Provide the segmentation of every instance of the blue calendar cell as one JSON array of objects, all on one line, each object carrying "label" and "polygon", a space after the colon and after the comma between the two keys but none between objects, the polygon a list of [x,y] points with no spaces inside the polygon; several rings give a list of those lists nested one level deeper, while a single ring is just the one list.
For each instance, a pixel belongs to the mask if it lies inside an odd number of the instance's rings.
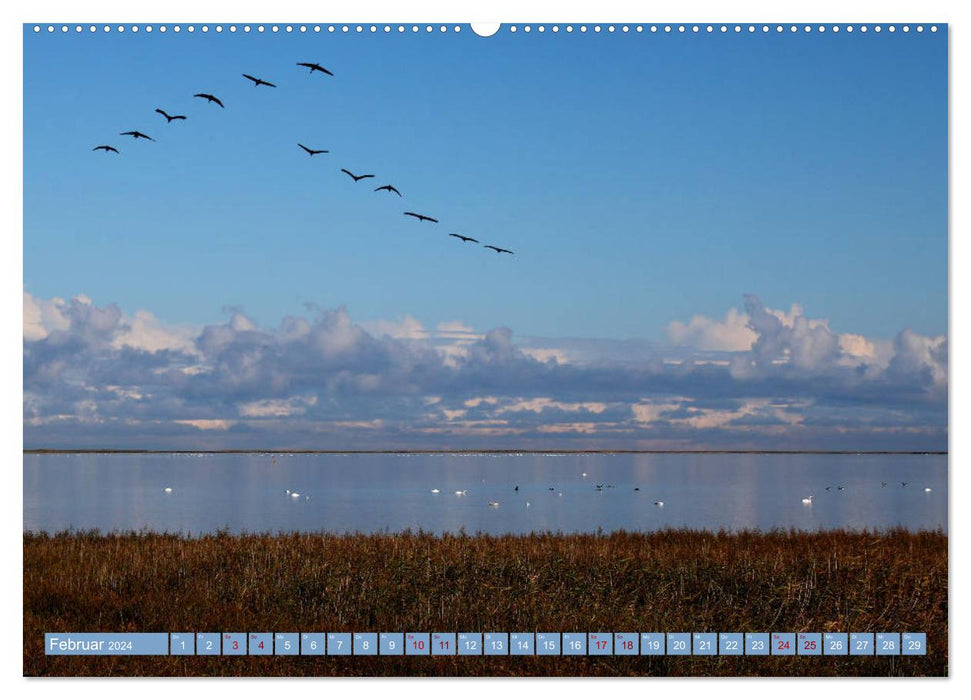
[{"label": "blue calendar cell", "polygon": [[195,635],[191,633],[170,633],[170,654],[175,655],[195,655]]},{"label": "blue calendar cell", "polygon": [[824,633],[823,638],[823,655],[847,655],[849,651],[848,635],[845,633]]},{"label": "blue calendar cell", "polygon": [[196,655],[221,655],[221,634],[212,632],[210,633],[196,633]]},{"label": "blue calendar cell", "polygon": [[422,633],[413,632],[405,634],[405,655],[430,655],[430,633]]},{"label": "blue calendar cell", "polygon": [[692,635],[692,653],[695,655],[716,655],[718,642],[716,633],[697,632]]},{"label": "blue calendar cell", "polygon": [[660,632],[645,632],[640,634],[640,655],[663,655],[666,653],[665,634]]},{"label": "blue calendar cell", "polygon": [[742,655],[744,652],[744,635],[741,633],[720,633],[718,637],[719,651],[719,655]]},{"label": "blue calendar cell", "polygon": [[455,633],[433,633],[431,636],[431,655],[456,655],[456,637]]},{"label": "blue calendar cell", "polygon": [[667,655],[691,655],[691,633],[668,633],[666,641],[667,651]]},{"label": "blue calendar cell", "polygon": [[353,646],[353,655],[378,655],[378,641],[376,633],[355,633],[352,640]]},{"label": "blue calendar cell", "polygon": [[488,632],[483,634],[483,646],[485,655],[508,655],[509,651],[509,638],[508,633],[494,632]]},{"label": "blue calendar cell", "polygon": [[247,655],[247,637],[246,633],[222,633],[222,655]]},{"label": "blue calendar cell", "polygon": [[383,632],[379,634],[379,655],[386,656],[403,655],[405,652],[404,637],[403,633],[391,632]]},{"label": "blue calendar cell", "polygon": [[613,639],[611,633],[603,632],[590,632],[588,636],[587,646],[589,655],[613,655]]},{"label": "blue calendar cell", "polygon": [[561,651],[560,638],[560,633],[536,633],[536,651],[537,655],[560,655]]},{"label": "blue calendar cell", "polygon": [[324,655],[326,652],[326,635],[323,633],[302,633],[301,638],[300,651],[301,655]]},{"label": "blue calendar cell", "polygon": [[45,655],[67,656],[134,655],[156,656],[169,654],[169,634],[165,632],[157,633],[132,633],[91,632],[87,633],[45,633],[44,638]]},{"label": "blue calendar cell", "polygon": [[248,653],[251,655],[273,655],[273,637],[272,633],[248,633]]},{"label": "blue calendar cell", "polygon": [[274,635],[274,655],[299,655],[300,651],[300,642],[298,633],[285,633],[279,632]]},{"label": "blue calendar cell", "polygon": [[352,655],[352,633],[345,633],[333,632],[327,634],[327,655]]},{"label": "blue calendar cell", "polygon": [[769,655],[770,651],[770,635],[767,633],[745,633],[745,655]]},{"label": "blue calendar cell", "polygon": [[585,633],[573,632],[566,632],[562,634],[562,650],[563,655],[586,655],[587,651],[587,636]]},{"label": "blue calendar cell", "polygon": [[876,655],[900,655],[900,633],[876,633],[875,638],[875,651]]},{"label": "blue calendar cell", "polygon": [[535,641],[533,633],[510,633],[509,638],[509,645],[510,655],[534,655],[535,651]]},{"label": "blue calendar cell", "polygon": [[482,642],[482,633],[459,633],[457,639],[457,651],[459,655],[482,655],[483,651]]},{"label": "blue calendar cell", "polygon": [[903,633],[901,641],[901,655],[925,655],[927,646],[926,633]]},{"label": "blue calendar cell", "polygon": [[613,646],[615,655],[639,655],[639,634],[631,632],[618,632],[614,633]]},{"label": "blue calendar cell", "polygon": [[796,635],[797,654],[801,656],[817,656],[822,654],[823,643],[821,633],[801,632]]},{"label": "blue calendar cell", "polygon": [[873,633],[850,633],[849,643],[850,655],[874,655],[874,637]]},{"label": "blue calendar cell", "polygon": [[784,656],[795,655],[796,651],[796,641],[794,633],[781,633],[777,632],[771,634],[771,654]]}]

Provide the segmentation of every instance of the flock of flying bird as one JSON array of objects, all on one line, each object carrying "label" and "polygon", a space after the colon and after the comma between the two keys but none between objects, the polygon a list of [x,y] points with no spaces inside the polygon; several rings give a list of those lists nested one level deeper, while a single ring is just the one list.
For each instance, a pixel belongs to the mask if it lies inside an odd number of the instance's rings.
[{"label": "flock of flying bird", "polygon": [[[299,62],[296,65],[310,69],[310,73],[319,72],[333,77],[334,73],[317,63]],[[276,89],[275,84],[243,72],[242,76],[256,87],[264,86]],[[177,121],[186,121],[186,115],[170,114],[159,107],[154,111],[165,118],[167,124]],[[437,224],[439,219],[419,213],[405,210],[404,215],[415,219],[420,223],[425,221]],[[195,93],[194,97],[204,99],[210,104],[225,108],[222,101],[211,93]],[[355,183],[368,179],[375,178],[375,174],[356,174],[345,168],[341,168],[341,172],[349,176]],[[140,139],[155,141],[155,139],[138,130],[129,130],[118,135],[130,136],[136,141]],[[387,184],[374,188],[374,192],[384,191],[402,198],[402,194],[394,185]],[[297,145],[311,157],[321,154],[328,154],[330,150],[314,149],[298,142]],[[478,239],[456,233],[447,234],[463,243],[481,244]],[[104,144],[96,146],[91,150],[119,154],[119,150],[113,146]],[[490,244],[482,246],[499,254],[514,254],[512,250]]]}]

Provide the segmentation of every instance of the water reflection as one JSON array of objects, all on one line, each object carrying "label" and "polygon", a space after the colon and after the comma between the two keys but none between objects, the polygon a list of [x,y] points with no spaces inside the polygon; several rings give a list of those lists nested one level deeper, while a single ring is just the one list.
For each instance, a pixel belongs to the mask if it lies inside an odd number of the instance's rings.
[{"label": "water reflection", "polygon": [[[892,527],[947,530],[947,456],[937,455],[600,454],[590,455],[415,455],[369,454],[274,456],[255,454],[207,455],[119,455],[77,454],[24,456],[24,530],[98,529],[105,531],[141,529],[198,534],[223,529],[235,532],[315,531],[362,532],[413,530],[487,532],[654,530],[670,526],[709,529],[884,529]],[[801,503],[812,494],[811,506]],[[302,494],[293,499],[286,490]]]}]

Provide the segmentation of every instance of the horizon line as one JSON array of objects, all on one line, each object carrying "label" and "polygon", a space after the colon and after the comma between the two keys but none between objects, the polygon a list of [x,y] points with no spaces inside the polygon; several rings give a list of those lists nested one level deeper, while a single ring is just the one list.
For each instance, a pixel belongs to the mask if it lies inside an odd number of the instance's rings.
[{"label": "horizon line", "polygon": [[282,449],[278,448],[264,449],[152,449],[130,448],[23,448],[22,454],[447,454],[640,454],[794,454],[847,455],[949,455],[948,450],[827,450],[689,449],[476,449]]}]

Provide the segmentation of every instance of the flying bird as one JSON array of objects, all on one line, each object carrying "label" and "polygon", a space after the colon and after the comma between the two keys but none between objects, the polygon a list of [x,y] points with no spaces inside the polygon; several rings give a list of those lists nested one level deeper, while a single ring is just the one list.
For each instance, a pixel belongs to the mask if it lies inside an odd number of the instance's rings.
[{"label": "flying bird", "polygon": [[220,107],[224,108],[224,104],[217,98],[211,94],[203,93],[198,93],[193,96],[206,99],[210,103],[214,102],[220,106]]},{"label": "flying bird", "polygon": [[106,153],[110,152],[119,153],[117,149],[111,146],[107,145],[99,145],[92,149],[93,151],[102,150],[106,152]]},{"label": "flying bird", "polygon": [[129,135],[136,139],[143,138],[151,141],[155,141],[152,138],[136,130],[137,131],[133,131],[121,132],[120,135]]},{"label": "flying bird", "polygon": [[451,237],[455,237],[459,239],[463,242],[471,242],[478,243],[480,242],[476,239],[458,234],[452,233],[447,235]]},{"label": "flying bird", "polygon": [[242,74],[244,78],[245,78],[253,82],[255,88],[261,85],[263,85],[276,88],[275,84],[268,82],[256,77],[246,74]]},{"label": "flying bird", "polygon": [[404,215],[413,217],[421,221],[429,221],[434,223],[438,223],[438,220],[424,215],[412,212],[404,212]]},{"label": "flying bird", "polygon": [[162,109],[158,108],[154,111],[163,116],[167,119],[167,123],[170,123],[175,120],[185,120],[187,116],[181,115],[170,115]]},{"label": "flying bird", "polygon": [[373,174],[357,175],[354,174],[348,170],[342,168],[341,171],[349,176],[357,182],[363,179],[376,177]]},{"label": "flying bird", "polygon": [[374,189],[375,192],[380,191],[386,191],[396,194],[400,197],[402,196],[399,190],[398,190],[392,185],[388,184]]},{"label": "flying bird", "polygon": [[329,153],[329,150],[318,150],[312,149],[307,147],[302,144],[298,143],[297,145],[310,155],[311,157],[317,154],[324,153]]},{"label": "flying bird", "polygon": [[332,72],[316,63],[298,62],[296,65],[310,68],[310,72],[311,74],[316,71],[322,72],[333,77],[333,73]]},{"label": "flying bird", "polygon": [[483,247],[496,251],[497,254],[506,253],[513,255],[513,251],[506,249],[490,245],[486,245]]}]

